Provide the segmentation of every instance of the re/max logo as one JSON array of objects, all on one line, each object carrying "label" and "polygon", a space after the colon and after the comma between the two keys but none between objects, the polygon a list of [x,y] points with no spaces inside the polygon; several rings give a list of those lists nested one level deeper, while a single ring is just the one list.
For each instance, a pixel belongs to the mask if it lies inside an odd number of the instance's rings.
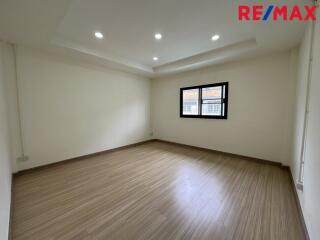
[{"label": "re/max logo", "polygon": [[310,21],[308,20],[316,21],[316,10],[318,6],[314,5],[308,6],[310,5],[305,5],[302,7],[296,5],[291,8],[287,6],[282,6],[268,5],[270,6],[256,5],[252,6],[246,5],[240,5],[238,8],[238,19],[241,21],[250,21],[248,20],[257,21],[267,21],[272,18],[275,21],[279,20],[288,21],[298,20],[301,21]]}]

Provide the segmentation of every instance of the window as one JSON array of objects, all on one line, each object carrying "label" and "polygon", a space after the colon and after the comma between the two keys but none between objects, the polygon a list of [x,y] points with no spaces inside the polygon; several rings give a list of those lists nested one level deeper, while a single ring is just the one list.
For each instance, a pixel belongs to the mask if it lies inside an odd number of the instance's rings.
[{"label": "window", "polygon": [[228,84],[227,82],[221,83],[206,85],[183,88],[180,89],[180,117],[189,118],[206,118],[223,119],[227,119],[228,101]]}]

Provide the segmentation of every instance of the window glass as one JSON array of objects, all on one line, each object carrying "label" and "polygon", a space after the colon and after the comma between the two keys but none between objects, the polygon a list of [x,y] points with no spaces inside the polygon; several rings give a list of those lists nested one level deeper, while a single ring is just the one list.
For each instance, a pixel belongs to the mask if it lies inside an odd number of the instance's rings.
[{"label": "window glass", "polygon": [[218,86],[216,87],[212,87],[202,88],[202,115],[210,116],[220,116],[222,111],[221,103],[222,103],[221,99],[222,95],[222,86]]},{"label": "window glass", "polygon": [[192,89],[188,90],[184,90],[183,93],[183,114],[186,115],[198,115],[199,113],[199,89]]}]

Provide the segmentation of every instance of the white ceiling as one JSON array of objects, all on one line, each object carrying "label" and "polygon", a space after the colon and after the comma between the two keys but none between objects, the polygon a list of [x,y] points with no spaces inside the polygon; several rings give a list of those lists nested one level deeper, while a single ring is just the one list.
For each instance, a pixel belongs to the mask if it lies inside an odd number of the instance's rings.
[{"label": "white ceiling", "polygon": [[[277,4],[302,5],[304,1],[296,0],[261,1],[251,0],[236,1],[228,0],[53,0],[0,0],[0,39],[12,42],[66,54],[89,60],[101,64],[147,75],[154,76],[196,68],[244,56],[251,56],[264,53],[289,49],[297,45],[300,41],[304,28],[304,23],[296,21],[292,22],[261,22],[257,23],[249,22],[239,22],[237,16],[238,4],[267,4],[272,2]],[[105,35],[103,40],[96,39],[93,34],[96,31],[100,31]],[[154,40],[154,35],[157,31],[163,34],[163,39],[159,41]],[[217,42],[211,41],[211,36],[216,33],[222,36]],[[159,61],[155,62],[151,59],[155,56],[159,57]]]}]

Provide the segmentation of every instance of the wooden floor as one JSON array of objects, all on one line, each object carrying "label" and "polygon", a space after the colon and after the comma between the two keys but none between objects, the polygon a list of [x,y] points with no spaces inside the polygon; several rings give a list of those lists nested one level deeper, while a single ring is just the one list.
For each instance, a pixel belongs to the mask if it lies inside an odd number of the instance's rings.
[{"label": "wooden floor", "polygon": [[14,186],[13,239],[48,240],[118,239],[159,239],[168,240],[172,239],[249,240],[304,240],[303,230],[300,223],[288,172],[281,167],[258,163],[238,157],[159,142],[152,142],[138,146],[81,160],[67,162],[63,164],[29,172],[15,177]]}]

